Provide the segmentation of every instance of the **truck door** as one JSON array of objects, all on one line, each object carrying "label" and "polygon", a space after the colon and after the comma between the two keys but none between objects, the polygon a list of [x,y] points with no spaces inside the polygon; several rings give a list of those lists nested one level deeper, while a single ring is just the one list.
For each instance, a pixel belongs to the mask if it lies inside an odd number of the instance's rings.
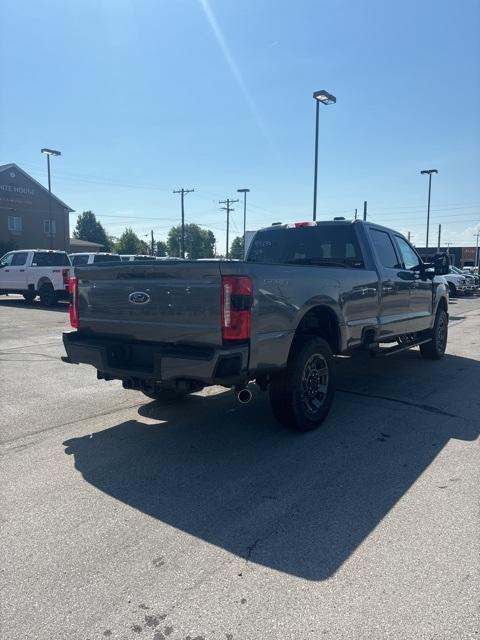
[{"label": "truck door", "polygon": [[419,268],[422,261],[416,252],[404,238],[395,233],[395,240],[399,249],[404,268],[411,274],[412,280],[412,285],[410,297],[410,318],[408,328],[410,332],[420,331],[429,328],[432,311],[433,297],[433,289],[432,280],[426,277],[425,272]]},{"label": "truck door", "polygon": [[13,281],[13,274],[11,270],[11,264],[15,253],[8,253],[2,257],[2,266],[0,269],[0,289],[9,290],[14,290]]},{"label": "truck door", "polygon": [[10,266],[11,286],[12,289],[23,290],[27,290],[27,282],[26,265],[28,256],[28,252],[18,252],[13,254],[13,258]]},{"label": "truck door", "polygon": [[379,335],[380,339],[403,334],[408,332],[408,323],[410,311],[410,292],[413,282],[412,273],[405,270],[392,238],[388,232],[374,227],[369,227],[369,233],[376,256],[379,269],[380,287],[380,305],[378,313]]}]

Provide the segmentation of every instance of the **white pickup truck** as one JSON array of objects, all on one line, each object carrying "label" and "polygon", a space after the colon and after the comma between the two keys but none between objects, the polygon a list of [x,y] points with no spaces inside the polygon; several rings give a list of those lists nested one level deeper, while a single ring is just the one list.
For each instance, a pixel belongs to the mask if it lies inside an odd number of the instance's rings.
[{"label": "white pickup truck", "polygon": [[53,306],[61,299],[69,299],[68,282],[70,276],[71,264],[67,253],[62,251],[38,250],[20,250],[7,253],[0,260],[0,294],[21,294],[27,302],[32,302],[38,295],[43,305],[48,306]]}]

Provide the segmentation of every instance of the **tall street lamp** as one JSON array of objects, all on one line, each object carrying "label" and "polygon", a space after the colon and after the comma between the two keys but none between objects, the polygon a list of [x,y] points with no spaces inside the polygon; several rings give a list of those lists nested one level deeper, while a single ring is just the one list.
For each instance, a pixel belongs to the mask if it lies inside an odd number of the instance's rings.
[{"label": "tall street lamp", "polygon": [[241,189],[237,189],[238,194],[239,193],[243,193],[243,207],[244,213],[243,228],[243,258],[245,261],[246,255],[246,201],[247,195],[250,191],[251,190],[247,188],[243,188]]},{"label": "tall street lamp", "polygon": [[52,200],[51,185],[50,162],[50,156],[61,156],[61,151],[46,148],[42,148],[40,152],[47,155],[48,182],[49,200],[49,248],[52,249],[53,247],[53,242],[52,219]]},{"label": "tall street lamp", "polygon": [[316,115],[315,138],[315,149],[314,172],[314,185],[313,208],[313,220],[316,221],[317,199],[317,186],[318,164],[318,145],[319,123],[319,107],[320,103],[325,105],[336,104],[336,97],[324,90],[313,92],[313,97],[316,103]]},{"label": "tall street lamp", "polygon": [[426,248],[428,248],[429,238],[429,234],[430,212],[431,188],[431,182],[432,174],[438,174],[438,170],[434,169],[430,169],[428,170],[422,170],[420,173],[423,175],[428,175],[429,177],[428,199],[427,212],[427,217],[426,240]]}]

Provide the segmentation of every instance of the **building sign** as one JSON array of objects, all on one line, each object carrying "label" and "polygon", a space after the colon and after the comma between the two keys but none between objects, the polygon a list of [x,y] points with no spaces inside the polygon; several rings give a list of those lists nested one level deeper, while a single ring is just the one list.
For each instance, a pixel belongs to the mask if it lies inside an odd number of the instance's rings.
[{"label": "building sign", "polygon": [[463,248],[462,249],[462,260],[465,261],[474,261],[475,259],[475,247],[465,247]]},{"label": "building sign", "polygon": [[33,188],[27,187],[16,186],[11,184],[0,184],[0,192],[6,192],[11,194],[20,195],[27,195],[31,196],[35,195],[35,191]]}]

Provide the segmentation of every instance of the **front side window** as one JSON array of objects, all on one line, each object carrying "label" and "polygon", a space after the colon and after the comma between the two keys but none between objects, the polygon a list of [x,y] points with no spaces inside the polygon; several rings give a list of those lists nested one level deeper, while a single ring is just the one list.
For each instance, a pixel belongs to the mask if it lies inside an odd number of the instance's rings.
[{"label": "front side window", "polygon": [[8,229],[10,232],[17,233],[21,233],[22,231],[22,218],[19,216],[8,216]]},{"label": "front side window", "polygon": [[55,235],[56,233],[56,221],[54,220],[45,220],[43,221],[44,229],[44,233],[48,235]]},{"label": "front side window", "polygon": [[410,270],[416,268],[420,263],[420,258],[406,240],[399,236],[395,236],[398,244],[401,255],[405,268]]},{"label": "front side window", "polygon": [[59,252],[48,252],[36,252],[33,257],[32,266],[41,267],[50,267],[67,266],[71,266],[71,264],[67,254]]},{"label": "front side window", "polygon": [[10,266],[12,262],[13,258],[15,254],[14,253],[10,253],[5,255],[1,258],[0,263],[4,266]]},{"label": "front side window", "polygon": [[11,266],[24,266],[26,263],[28,255],[28,252],[19,252],[14,254],[13,253],[13,258],[11,264]]},{"label": "front side window", "polygon": [[387,268],[393,268],[397,269],[401,268],[396,253],[394,246],[389,234],[387,232],[372,228],[368,228],[378,259],[382,265]]}]

